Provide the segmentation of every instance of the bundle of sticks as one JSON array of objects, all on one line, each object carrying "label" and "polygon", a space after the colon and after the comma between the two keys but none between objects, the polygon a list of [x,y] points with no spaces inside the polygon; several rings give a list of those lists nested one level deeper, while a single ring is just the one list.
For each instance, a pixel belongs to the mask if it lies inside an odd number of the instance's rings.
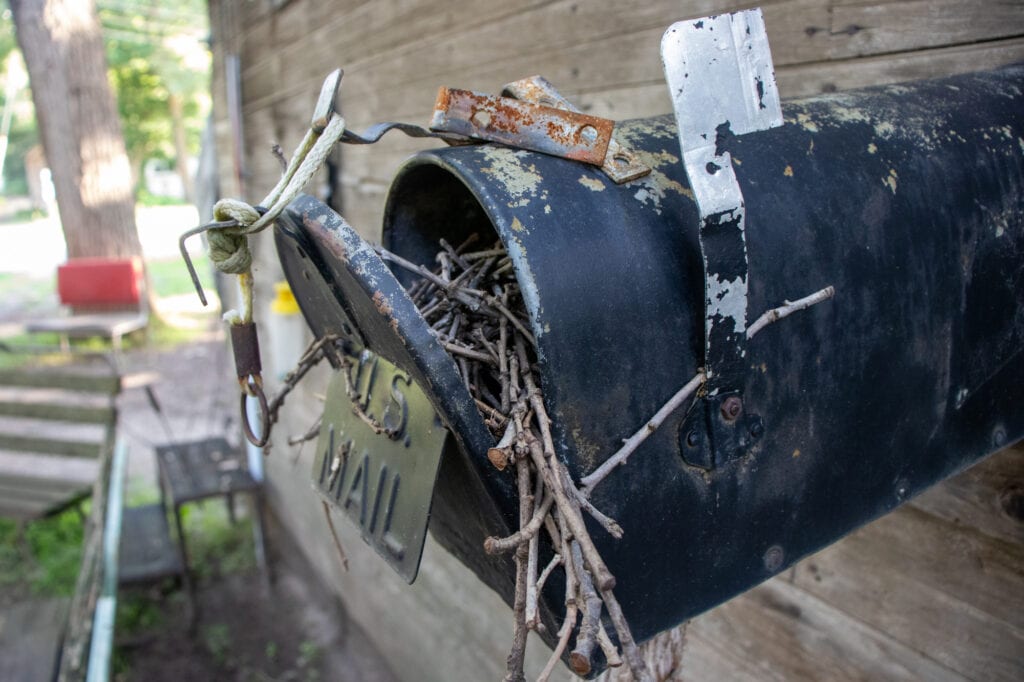
[{"label": "bundle of sticks", "polygon": [[[513,642],[507,661],[506,681],[522,681],[525,646],[529,630],[544,631],[538,608],[543,585],[560,567],[564,580],[565,615],[556,636],[554,651],[538,679],[547,680],[576,633],[568,662],[577,675],[590,674],[596,649],[601,649],[610,668],[625,664],[636,681],[652,679],[614,593],[615,580],[598,551],[584,521],[585,513],[614,538],[622,538],[622,527],[590,503],[590,492],[618,467],[623,465],[642,443],[705,384],[706,374],[701,368],[599,466],[575,483],[564,463],[557,457],[536,367],[536,341],[531,333],[523,299],[510,259],[500,241],[486,248],[471,251],[479,237],[475,235],[456,248],[442,239],[434,270],[415,264],[378,246],[379,256],[419,276],[407,291],[439,340],[454,358],[463,380],[498,443],[487,452],[489,461],[501,471],[514,466],[519,500],[519,529],[507,538],[488,537],[483,548],[489,553],[514,552],[516,570]],[[829,286],[809,295],[763,312],[746,330],[748,340],[774,322],[834,297],[835,289]],[[542,570],[539,565],[543,538],[550,559]],[[610,621],[619,642],[617,648],[604,624]]]},{"label": "bundle of sticks", "polygon": [[[489,553],[514,552],[516,575],[513,609],[513,641],[507,660],[506,681],[524,680],[523,664],[528,631],[543,631],[538,603],[548,577],[562,573],[565,583],[565,613],[552,655],[538,679],[546,681],[576,633],[569,659],[573,671],[584,676],[591,671],[594,652],[599,647],[610,666],[620,666],[624,659],[636,680],[650,679],[614,592],[615,580],[598,551],[583,519],[587,513],[615,538],[623,536],[618,524],[595,508],[588,498],[589,488],[581,491],[556,453],[536,367],[536,342],[530,330],[522,297],[509,257],[500,242],[477,250],[470,250],[479,239],[476,235],[456,248],[442,239],[433,270],[414,264],[381,248],[381,257],[419,276],[407,291],[443,346],[452,354],[463,380],[498,443],[487,452],[490,462],[501,471],[513,466],[519,501],[519,529],[507,538],[487,537],[484,549]],[[601,616],[606,611],[622,650],[614,645]],[[553,555],[544,567],[540,567],[541,554]],[[546,535],[547,548],[542,553],[542,541]]]}]

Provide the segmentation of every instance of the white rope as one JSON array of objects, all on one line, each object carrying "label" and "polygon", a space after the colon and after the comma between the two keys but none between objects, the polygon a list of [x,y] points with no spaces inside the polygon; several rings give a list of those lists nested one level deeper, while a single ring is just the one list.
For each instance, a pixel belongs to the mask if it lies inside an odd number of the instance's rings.
[{"label": "white rope", "polygon": [[262,217],[251,204],[238,199],[221,199],[214,207],[214,220],[235,219],[239,226],[209,232],[211,258],[216,266],[223,271],[239,275],[240,310],[228,310],[223,317],[231,324],[244,324],[252,321],[252,302],[253,296],[251,266],[252,258],[248,248],[247,237],[263,230],[274,222],[319,170],[345,131],[345,120],[339,116],[333,116],[320,136],[310,129],[298,147],[281,179],[260,204],[268,209]]}]

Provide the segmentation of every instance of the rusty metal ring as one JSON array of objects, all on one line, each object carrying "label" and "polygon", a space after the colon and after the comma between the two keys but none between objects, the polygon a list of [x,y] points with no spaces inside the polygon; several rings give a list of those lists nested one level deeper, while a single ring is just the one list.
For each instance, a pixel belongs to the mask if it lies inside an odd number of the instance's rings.
[{"label": "rusty metal ring", "polygon": [[[243,391],[240,395],[240,416],[244,434],[249,442],[255,446],[262,448],[268,443],[271,429],[267,399],[259,383],[250,380],[247,386],[249,392]],[[251,393],[259,402],[260,420],[262,424],[262,433],[258,438],[252,430],[247,409],[247,399]]]}]

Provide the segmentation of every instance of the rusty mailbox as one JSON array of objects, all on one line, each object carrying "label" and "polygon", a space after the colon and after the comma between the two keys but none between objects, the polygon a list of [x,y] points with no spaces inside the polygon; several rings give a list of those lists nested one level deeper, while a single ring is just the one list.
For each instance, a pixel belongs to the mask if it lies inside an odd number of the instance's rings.
[{"label": "rusty mailbox", "polygon": [[[781,103],[782,125],[748,132],[719,124],[709,155],[727,159],[742,193],[743,233],[698,199],[675,116],[617,122],[614,142],[651,172],[620,184],[596,166],[512,146],[477,144],[419,152],[399,170],[388,196],[383,228],[384,246],[411,263],[432,265],[440,238],[457,245],[473,234],[504,244],[523,295],[558,457],[577,481],[593,471],[701,368],[721,367],[707,390],[673,412],[590,499],[625,530],[620,540],[593,526],[593,539],[617,578],[616,595],[638,642],[734,596],[1024,434],[1024,66]],[[519,520],[514,474],[494,468],[485,455],[495,442],[446,351],[405,292],[411,275],[390,266],[333,211],[310,197],[295,200],[278,223],[276,238],[282,266],[315,335],[335,334],[349,341],[358,395],[387,427],[383,433],[350,438],[339,429],[323,435],[313,477],[323,495],[353,516],[367,539],[410,581],[415,575],[427,512],[432,535],[511,603],[513,591],[512,559],[483,552],[484,538],[514,531]],[[827,286],[835,297],[730,348],[708,325],[730,319],[717,308],[731,294],[712,285],[741,278],[748,317]],[[542,593],[542,617],[555,623],[564,609],[555,574]],[[332,469],[330,453],[347,437],[346,471]]]}]

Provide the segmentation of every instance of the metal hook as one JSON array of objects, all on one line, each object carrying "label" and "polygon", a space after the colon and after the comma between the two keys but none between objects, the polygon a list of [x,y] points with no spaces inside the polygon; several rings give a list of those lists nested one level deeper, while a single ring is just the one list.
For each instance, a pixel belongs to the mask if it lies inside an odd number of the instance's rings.
[{"label": "metal hook", "polygon": [[[260,381],[255,381],[250,376],[246,386],[247,390],[243,390],[240,395],[240,415],[242,427],[247,440],[256,447],[262,448],[268,443],[271,431],[271,424],[268,403]],[[259,404],[261,428],[262,432],[258,438],[252,429],[247,408],[247,399],[250,395],[254,396]]]},{"label": "metal hook", "polygon": [[[203,306],[207,306],[208,302],[202,285],[186,247],[186,242],[189,238],[212,229],[223,229],[241,226],[235,218],[223,221],[215,221],[204,224],[184,232],[179,239],[179,250],[186,265],[194,287]],[[260,206],[253,206],[257,213],[261,216],[268,212],[267,208]]]}]

